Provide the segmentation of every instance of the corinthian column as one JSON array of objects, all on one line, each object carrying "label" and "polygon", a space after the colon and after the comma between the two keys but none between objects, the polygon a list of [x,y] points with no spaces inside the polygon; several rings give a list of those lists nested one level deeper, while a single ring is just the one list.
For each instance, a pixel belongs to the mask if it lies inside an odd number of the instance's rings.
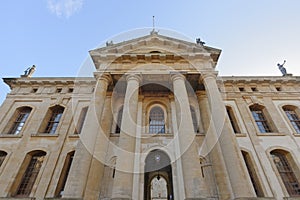
[{"label": "corinthian column", "polygon": [[82,198],[87,180],[89,170],[92,160],[97,134],[103,134],[98,132],[102,130],[100,127],[100,121],[102,114],[108,86],[111,80],[111,76],[108,74],[95,74],[97,79],[97,83],[95,89],[86,117],[80,136],[75,152],[74,158],[66,184],[65,190],[63,196],[67,198]]},{"label": "corinthian column", "polygon": [[133,182],[134,164],[135,152],[136,134],[138,103],[138,95],[139,85],[141,81],[141,77],[137,75],[133,74],[129,74],[126,78],[127,82],[127,86],[126,91],[124,102],[122,119],[120,135],[117,155],[116,170],[113,186],[113,190],[112,199],[132,199]]},{"label": "corinthian column", "polygon": [[[203,75],[202,76],[203,82],[205,86],[207,96],[210,109],[210,120],[209,134],[212,134],[206,136],[209,137],[207,147],[210,154],[213,158],[213,165],[221,167],[217,174],[224,177],[228,176],[229,178],[232,193],[230,198],[232,199],[246,197],[251,197],[256,196],[251,189],[252,187],[245,177],[247,173],[242,166],[242,159],[241,154],[235,137],[231,130],[230,126],[231,126],[227,116],[225,106],[218,88],[216,81],[216,74],[212,73],[208,73]],[[227,182],[218,182],[220,187]],[[221,161],[226,165],[223,168]],[[216,177],[217,180],[221,180],[221,177]],[[212,141],[211,138],[215,138],[215,141]],[[227,191],[220,191],[220,193],[225,192]],[[216,166],[214,170],[218,170]],[[221,174],[220,171],[224,171]]]},{"label": "corinthian column", "polygon": [[187,92],[185,84],[185,77],[181,74],[175,74],[170,76],[173,83],[174,94],[175,98],[176,116],[177,120],[178,134],[175,139],[179,139],[179,146],[183,169],[184,182],[185,194],[186,199],[192,199],[194,200],[208,197],[208,191],[205,183],[203,178],[201,174],[200,165],[198,154],[197,145],[195,139],[195,135],[192,118],[190,110],[190,106]]}]

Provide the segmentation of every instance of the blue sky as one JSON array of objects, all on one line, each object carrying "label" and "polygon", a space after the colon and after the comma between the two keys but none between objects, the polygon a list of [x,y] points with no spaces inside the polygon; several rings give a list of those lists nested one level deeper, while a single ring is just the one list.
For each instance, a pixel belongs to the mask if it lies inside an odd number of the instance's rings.
[{"label": "blue sky", "polygon": [[[220,75],[260,75],[277,76],[281,75],[276,65],[279,61],[281,64],[285,58],[287,60],[286,67],[289,74],[300,75],[299,59],[300,29],[300,0],[254,0],[250,1],[234,0],[221,1],[195,0],[186,1],[174,0],[154,0],[150,1],[132,0],[123,1],[117,0],[104,1],[100,0],[11,0],[1,2],[0,13],[0,28],[1,32],[0,43],[0,77],[19,77],[25,69],[34,64],[37,68],[34,77],[59,76],[63,77],[70,76],[77,76],[78,71],[88,55],[88,51],[107,41],[111,37],[130,30],[152,26],[152,16],[155,15],[157,30],[169,29],[183,34],[193,42],[198,36],[209,46],[220,48],[222,52],[217,69]],[[9,89],[1,80],[0,85],[0,104],[3,100]]]}]

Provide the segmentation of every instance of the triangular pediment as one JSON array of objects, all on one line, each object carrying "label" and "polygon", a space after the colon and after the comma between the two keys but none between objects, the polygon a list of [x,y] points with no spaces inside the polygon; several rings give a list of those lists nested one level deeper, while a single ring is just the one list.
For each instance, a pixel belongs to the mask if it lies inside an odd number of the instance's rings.
[{"label": "triangular pediment", "polygon": [[205,56],[210,58],[216,63],[219,57],[221,50],[214,48],[205,46],[200,43],[196,43],[166,36],[158,34],[157,32],[151,32],[151,34],[126,41],[114,44],[113,42],[108,42],[105,47],[103,47],[92,50],[89,52],[94,62],[95,66],[97,66],[101,63],[106,62],[112,62],[118,60],[122,60],[122,61],[131,59],[133,57],[138,58],[145,56],[150,59],[154,58],[157,59],[157,56],[167,57],[169,56],[187,58],[185,57],[200,56]]}]

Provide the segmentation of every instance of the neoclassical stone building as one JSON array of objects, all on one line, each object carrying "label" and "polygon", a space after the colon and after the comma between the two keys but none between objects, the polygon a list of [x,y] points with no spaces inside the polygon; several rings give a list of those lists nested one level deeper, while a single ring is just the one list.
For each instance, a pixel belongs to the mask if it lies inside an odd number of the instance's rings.
[{"label": "neoclassical stone building", "polygon": [[64,78],[52,77],[42,78],[25,75],[18,78],[4,78],[4,81],[11,89],[0,109],[0,199],[78,199],[92,200],[96,199],[133,200],[193,200],[208,199],[212,200],[243,199],[300,199],[300,109],[300,78],[290,75],[266,77],[220,77],[215,70],[221,50],[206,46],[200,41],[193,43],[161,35],[154,31],[149,35],[116,44],[109,43],[104,47],[89,51],[95,66],[94,77]]}]

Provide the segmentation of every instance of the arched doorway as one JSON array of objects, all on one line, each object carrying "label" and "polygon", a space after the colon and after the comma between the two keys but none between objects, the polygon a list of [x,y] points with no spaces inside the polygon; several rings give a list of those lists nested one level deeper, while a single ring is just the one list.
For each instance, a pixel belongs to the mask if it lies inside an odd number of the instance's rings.
[{"label": "arched doorway", "polygon": [[170,159],[167,154],[160,150],[154,150],[150,152],[146,158],[145,164],[144,185],[144,200],[174,200],[173,189],[172,172],[172,168],[170,163]]}]

